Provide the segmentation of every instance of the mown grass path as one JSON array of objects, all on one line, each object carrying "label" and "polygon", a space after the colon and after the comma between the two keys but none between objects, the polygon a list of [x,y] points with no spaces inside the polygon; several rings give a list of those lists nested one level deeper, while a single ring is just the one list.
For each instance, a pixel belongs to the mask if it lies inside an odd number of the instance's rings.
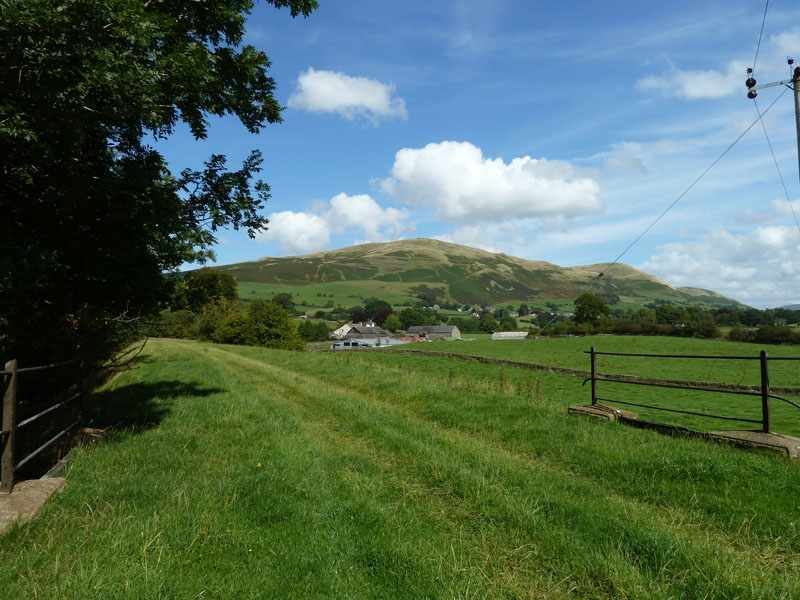
[{"label": "mown grass path", "polygon": [[9,597],[140,598],[800,598],[800,466],[779,458],[566,416],[558,378],[543,378],[541,399],[449,381],[360,357],[283,352],[155,339],[139,369],[125,374],[97,393],[96,422],[115,424],[103,444],[80,451],[69,470],[67,491],[49,504],[36,522],[18,527],[0,541],[0,587]]}]

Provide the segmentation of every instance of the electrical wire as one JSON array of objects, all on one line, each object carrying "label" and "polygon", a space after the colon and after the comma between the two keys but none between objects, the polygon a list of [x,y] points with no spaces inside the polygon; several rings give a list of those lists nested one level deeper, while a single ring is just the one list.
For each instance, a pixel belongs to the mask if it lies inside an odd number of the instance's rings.
[{"label": "electrical wire", "polygon": [[645,228],[643,232],[628,245],[612,262],[607,264],[605,268],[597,277],[601,277],[612,267],[619,262],[620,259],[654,226],[710,171],[757,123],[761,120],[785,93],[786,88],[767,108],[763,113],[759,114],[758,118],[754,121],[723,151],[693,182],[651,223]]},{"label": "electrical wire", "polygon": [[757,61],[764,29],[765,22],[768,8],[769,4],[769,0],[766,0],[765,8],[760,31],[756,50],[752,69],[755,71]]},{"label": "electrical wire", "polygon": [[753,101],[761,123],[762,128],[780,180],[785,194],[785,196],[798,231],[800,232],[800,223],[795,212],[791,199],[780,168],[764,122],[761,118],[761,114],[756,100],[754,97]]}]

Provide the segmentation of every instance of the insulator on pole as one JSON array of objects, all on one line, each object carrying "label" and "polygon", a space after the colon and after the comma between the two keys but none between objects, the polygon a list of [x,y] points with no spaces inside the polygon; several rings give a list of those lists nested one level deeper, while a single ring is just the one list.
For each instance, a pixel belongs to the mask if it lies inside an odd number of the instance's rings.
[{"label": "insulator on pole", "polygon": [[750,89],[747,94],[747,97],[750,99],[754,99],[757,97],[758,93],[756,90]]}]

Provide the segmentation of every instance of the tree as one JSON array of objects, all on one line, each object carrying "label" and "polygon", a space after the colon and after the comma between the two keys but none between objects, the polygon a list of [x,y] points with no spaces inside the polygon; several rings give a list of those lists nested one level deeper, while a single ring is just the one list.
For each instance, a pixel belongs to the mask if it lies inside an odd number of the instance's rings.
[{"label": "tree", "polygon": [[508,316],[503,316],[500,320],[498,325],[499,329],[503,331],[514,331],[518,329],[517,322],[512,317]]},{"label": "tree", "polygon": [[189,272],[177,285],[177,291],[174,303],[176,309],[181,309],[199,312],[207,303],[224,298],[235,301],[238,297],[236,280],[229,274],[207,267],[198,270]]},{"label": "tree", "polygon": [[370,298],[364,301],[364,311],[370,319],[380,326],[383,324],[388,316],[393,313],[392,306],[386,301],[375,298]]},{"label": "tree", "polygon": [[487,333],[492,333],[498,330],[499,326],[497,320],[493,317],[491,313],[486,312],[482,316],[479,321],[481,330]]},{"label": "tree", "polygon": [[330,330],[325,322],[317,322],[315,325],[315,341],[326,341],[330,339]]},{"label": "tree", "polygon": [[297,333],[303,340],[307,342],[314,341],[316,334],[314,325],[311,321],[305,320],[301,320],[297,328]]},{"label": "tree", "polygon": [[602,299],[586,291],[575,300],[575,313],[574,318],[576,323],[593,324],[600,316],[609,314],[609,309]]},{"label": "tree", "polygon": [[282,307],[275,303],[257,299],[248,306],[247,320],[253,345],[290,350],[301,350],[305,346],[290,320],[289,313]]},{"label": "tree", "polygon": [[409,327],[417,325],[423,325],[425,318],[420,312],[410,308],[406,308],[400,312],[399,316],[404,330],[408,330]]},{"label": "tree", "polygon": [[394,333],[402,328],[402,323],[400,319],[396,313],[391,313],[386,319],[383,323],[382,327],[393,333]]},{"label": "tree", "polygon": [[296,312],[294,299],[290,293],[284,293],[277,293],[271,300],[271,302],[275,303],[284,308],[289,314],[293,314]]},{"label": "tree", "polygon": [[656,321],[661,324],[676,325],[681,319],[683,312],[680,308],[667,304],[658,306],[655,310]]},{"label": "tree", "polygon": [[[178,176],[171,174],[165,160],[147,141],[168,137],[183,122],[197,139],[206,138],[209,116],[235,115],[251,133],[281,120],[281,109],[274,95],[275,83],[267,74],[268,58],[264,53],[242,43],[245,21],[254,4],[249,0],[142,2],[109,2],[105,0],[3,0],[0,24],[0,88],[4,91],[0,109],[0,204],[3,208],[0,231],[0,355],[25,361],[56,360],[83,351],[101,357],[109,352],[125,323],[154,311],[169,298],[170,282],[161,275],[186,262],[209,260],[218,228],[243,229],[253,236],[268,223],[259,213],[270,193],[267,184],[250,181],[260,171],[261,155],[253,151],[237,171],[227,171],[225,156],[212,155],[200,171],[186,169]],[[316,0],[267,0],[276,7],[289,7],[292,16],[309,15],[316,7]]]}]

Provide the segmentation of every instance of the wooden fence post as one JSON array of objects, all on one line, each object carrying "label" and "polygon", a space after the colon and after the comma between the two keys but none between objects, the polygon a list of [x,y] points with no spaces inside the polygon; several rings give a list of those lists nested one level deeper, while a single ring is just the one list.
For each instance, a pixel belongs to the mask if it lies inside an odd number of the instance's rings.
[{"label": "wooden fence post", "polygon": [[18,377],[17,372],[17,359],[6,362],[5,371],[9,372],[7,384],[3,397],[2,416],[2,430],[6,432],[0,459],[0,493],[10,493],[14,484],[14,459],[16,419],[15,414],[16,409]]},{"label": "wooden fence post", "polygon": [[770,433],[770,410],[769,399],[770,387],[768,369],[767,351],[761,350],[760,354],[761,374],[762,415],[763,433]]}]

